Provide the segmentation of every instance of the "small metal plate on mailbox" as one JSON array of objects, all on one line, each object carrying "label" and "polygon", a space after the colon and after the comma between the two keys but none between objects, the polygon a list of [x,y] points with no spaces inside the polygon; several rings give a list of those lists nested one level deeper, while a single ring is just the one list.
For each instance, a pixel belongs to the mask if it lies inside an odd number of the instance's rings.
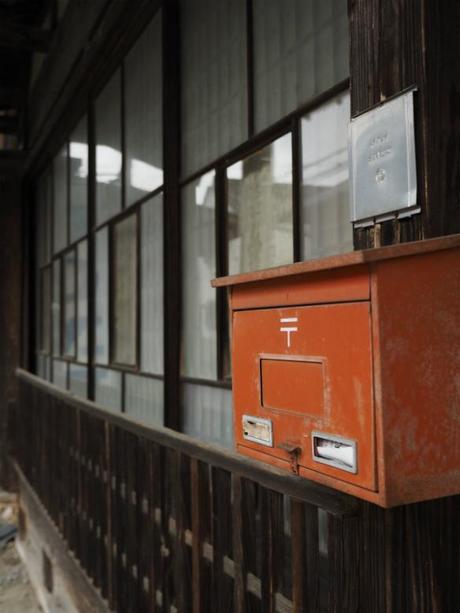
[{"label": "small metal plate on mailbox", "polygon": [[349,133],[349,151],[351,183],[351,218],[353,222],[375,218],[393,212],[405,210],[416,205],[416,171],[413,102],[413,91],[409,91],[384,103],[380,106],[357,117],[351,121]]},{"label": "small metal plate on mailbox", "polygon": [[273,447],[273,439],[272,424],[271,420],[248,415],[243,415],[242,419],[243,435],[244,439],[269,447]]}]

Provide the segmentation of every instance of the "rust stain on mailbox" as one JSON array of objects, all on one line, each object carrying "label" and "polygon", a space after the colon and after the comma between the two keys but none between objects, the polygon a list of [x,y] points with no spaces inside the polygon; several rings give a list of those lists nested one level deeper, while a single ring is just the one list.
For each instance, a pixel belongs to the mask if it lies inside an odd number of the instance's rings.
[{"label": "rust stain on mailbox", "polygon": [[230,287],[235,441],[240,452],[386,507],[460,493],[460,235],[365,251],[214,280],[213,286]]}]

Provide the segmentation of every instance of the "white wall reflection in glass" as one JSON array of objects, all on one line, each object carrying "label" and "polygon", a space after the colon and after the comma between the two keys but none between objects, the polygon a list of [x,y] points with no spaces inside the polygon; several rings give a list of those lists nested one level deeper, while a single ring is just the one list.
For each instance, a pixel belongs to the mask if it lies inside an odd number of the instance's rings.
[{"label": "white wall reflection in glass", "polygon": [[126,191],[126,201],[128,206],[163,184],[163,167],[162,150],[163,146],[162,125],[162,63],[161,10],[147,27],[125,59],[125,111]]},{"label": "white wall reflection in glass", "polygon": [[302,192],[301,223],[303,239],[302,244],[302,258],[307,259],[336,254],[352,250],[353,246],[349,206],[348,161],[347,139],[350,110],[349,94],[346,92],[302,118]]},{"label": "white wall reflection in glass", "polygon": [[233,274],[290,263],[293,258],[292,175],[292,146],[291,135],[287,134],[244,160],[238,162],[227,169],[228,195],[229,273]]}]

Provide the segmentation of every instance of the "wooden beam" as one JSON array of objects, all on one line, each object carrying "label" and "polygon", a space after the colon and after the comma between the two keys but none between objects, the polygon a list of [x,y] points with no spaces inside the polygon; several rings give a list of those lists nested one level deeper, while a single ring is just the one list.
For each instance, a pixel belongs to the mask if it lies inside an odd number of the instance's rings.
[{"label": "wooden beam", "polygon": [[0,23],[0,47],[22,50],[27,50],[41,52],[47,52],[50,45],[51,35],[50,31],[35,27],[20,26],[11,24]]}]

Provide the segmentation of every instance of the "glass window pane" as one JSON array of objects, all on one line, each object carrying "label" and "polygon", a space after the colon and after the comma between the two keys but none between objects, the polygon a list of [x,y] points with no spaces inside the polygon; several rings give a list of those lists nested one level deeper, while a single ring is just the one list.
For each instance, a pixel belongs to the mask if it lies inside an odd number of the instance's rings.
[{"label": "glass window pane", "polygon": [[84,236],[87,232],[87,193],[88,159],[87,120],[86,115],[78,124],[71,135],[69,146],[70,180],[70,241],[72,242]]},{"label": "glass window pane", "polygon": [[183,387],[182,432],[205,441],[218,444],[229,448],[233,448],[233,429],[232,396],[231,390],[226,389],[186,383]]},{"label": "glass window pane", "polygon": [[291,263],[293,259],[292,175],[292,156],[291,135],[287,134],[244,160],[227,168],[228,199],[229,270],[230,274],[244,272]]},{"label": "glass window pane", "polygon": [[51,257],[51,224],[52,202],[52,192],[51,173],[49,171],[39,179],[37,186],[37,232],[36,236],[37,244],[37,264],[41,267],[50,261]]},{"label": "glass window pane", "polygon": [[51,267],[46,267],[41,274],[41,315],[42,319],[41,328],[41,349],[48,354],[50,351],[50,336],[51,332],[50,328],[51,322],[50,323],[51,313]]},{"label": "glass window pane", "polygon": [[184,376],[213,379],[217,378],[216,349],[216,292],[210,285],[210,281],[215,275],[215,207],[214,172],[210,172],[185,187],[182,194],[182,300],[183,304],[182,325],[182,364],[181,371]]},{"label": "glass window pane", "polygon": [[253,18],[254,22],[254,55],[255,123],[257,131],[262,130],[309,100],[346,78],[349,74],[348,61],[348,29],[347,0],[264,0],[254,0]]},{"label": "glass window pane", "polygon": [[61,353],[61,259],[57,259],[53,261],[52,271],[53,269],[53,281],[52,304],[52,336],[53,334],[52,347],[53,355],[58,357]]},{"label": "glass window pane", "polygon": [[77,316],[77,357],[79,361],[86,362],[88,358],[87,352],[88,330],[88,304],[87,287],[88,279],[87,275],[88,261],[88,254],[87,241],[85,240],[78,244],[77,250],[78,266],[78,302],[77,307],[78,311]]},{"label": "glass window pane", "polygon": [[98,225],[108,219],[121,210],[121,174],[122,164],[121,141],[121,84],[120,71],[118,70],[114,75],[96,100],[95,107],[96,166],[96,220]]},{"label": "glass window pane", "polygon": [[87,397],[87,367],[75,364],[69,364],[69,390],[77,396],[85,398]]},{"label": "glass window pane", "polygon": [[162,66],[161,11],[147,28],[125,59],[125,113],[126,155],[126,201],[129,205],[163,184],[162,135]]},{"label": "glass window pane", "polygon": [[163,409],[164,403],[163,396],[164,380],[126,374],[125,379],[125,410],[126,414],[132,417],[150,425],[163,425]]},{"label": "glass window pane", "polygon": [[114,227],[114,301],[113,305],[114,325],[114,361],[120,364],[136,364],[136,307],[137,297],[136,292],[137,260],[136,256],[137,246],[137,215],[132,215]]},{"label": "glass window pane", "polygon": [[120,372],[104,368],[95,368],[95,401],[104,407],[112,409],[117,411],[121,411],[122,398],[121,397],[121,384],[122,376]]},{"label": "glass window pane", "polygon": [[229,0],[223,3],[212,0],[181,0],[181,98],[182,120],[182,171],[186,177],[235,147],[247,138],[246,16],[246,0]]},{"label": "glass window pane", "polygon": [[68,204],[67,175],[67,143],[59,152],[54,161],[54,200],[53,204],[54,216],[54,253],[64,248],[67,244],[67,208]]},{"label": "glass window pane", "polygon": [[164,328],[163,315],[163,198],[161,194],[142,205],[141,210],[141,367],[143,371],[159,374],[163,374],[164,367],[163,350],[163,332]]},{"label": "glass window pane", "polygon": [[303,259],[315,258],[345,252],[353,249],[352,225],[350,219],[348,183],[348,161],[347,138],[350,110],[348,93],[344,93],[303,118],[301,123],[302,133],[302,191],[301,226],[303,231],[302,250]]},{"label": "glass window pane", "polygon": [[67,366],[68,368],[67,362],[60,360],[54,359],[52,367],[53,371],[52,381],[55,385],[64,389],[67,389]]},{"label": "glass window pane", "polygon": [[50,365],[51,359],[49,356],[45,356],[37,353],[36,357],[37,371],[37,375],[42,378],[49,381],[50,379]]},{"label": "glass window pane", "polygon": [[68,356],[75,356],[75,334],[76,330],[75,326],[76,310],[75,282],[76,278],[75,259],[75,251],[73,250],[64,256],[64,354]]},{"label": "glass window pane", "polygon": [[108,363],[109,355],[109,335],[108,316],[109,284],[108,259],[108,229],[104,228],[96,233],[96,251],[95,274],[96,278],[95,297],[95,359],[96,363],[104,364]]}]

